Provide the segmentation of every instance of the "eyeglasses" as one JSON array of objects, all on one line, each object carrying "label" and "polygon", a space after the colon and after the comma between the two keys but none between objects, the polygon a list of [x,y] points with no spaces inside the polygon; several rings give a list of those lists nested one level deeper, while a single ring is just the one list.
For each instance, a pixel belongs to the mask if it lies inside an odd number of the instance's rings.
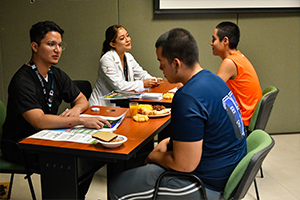
[{"label": "eyeglasses", "polygon": [[62,50],[66,50],[65,49],[67,45],[65,42],[62,42],[58,43],[54,41],[49,41],[47,42],[40,42],[43,43],[47,44],[52,50],[53,48],[53,50],[57,48],[58,45]]}]

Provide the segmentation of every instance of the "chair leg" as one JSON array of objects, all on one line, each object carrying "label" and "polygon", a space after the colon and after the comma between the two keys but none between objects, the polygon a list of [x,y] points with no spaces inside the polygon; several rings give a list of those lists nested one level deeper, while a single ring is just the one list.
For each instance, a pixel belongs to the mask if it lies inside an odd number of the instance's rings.
[{"label": "chair leg", "polygon": [[36,200],[36,198],[35,194],[34,189],[31,178],[32,172],[31,174],[27,167],[26,160],[26,155],[25,151],[21,151],[24,165],[26,170],[26,176],[23,178],[28,180],[29,187],[31,192],[32,199],[35,200]]},{"label": "chair leg", "polygon": [[260,168],[261,178],[264,178],[262,167],[262,165]]},{"label": "chair leg", "polygon": [[255,178],[254,180],[254,185],[256,193],[257,199],[258,200],[260,200],[259,195],[259,193],[257,183]]},{"label": "chair leg", "polygon": [[14,173],[11,173],[11,176],[9,186],[8,194],[7,199],[10,199],[12,188],[14,176]]},{"label": "chair leg", "polygon": [[32,183],[31,176],[32,175],[28,174],[23,178],[28,180],[29,187],[31,192],[32,199],[35,200],[36,200],[36,198],[33,185]]}]

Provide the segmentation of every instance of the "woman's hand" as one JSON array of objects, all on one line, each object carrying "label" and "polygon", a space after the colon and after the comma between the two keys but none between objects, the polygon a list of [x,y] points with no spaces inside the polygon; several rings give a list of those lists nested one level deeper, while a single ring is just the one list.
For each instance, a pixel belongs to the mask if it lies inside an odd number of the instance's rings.
[{"label": "woman's hand", "polygon": [[144,85],[144,88],[147,88],[159,86],[161,82],[163,79],[161,78],[151,78],[147,79],[143,81]]},{"label": "woman's hand", "polygon": [[163,80],[164,79],[157,77],[159,78],[156,78],[157,81],[155,86],[159,86]]}]

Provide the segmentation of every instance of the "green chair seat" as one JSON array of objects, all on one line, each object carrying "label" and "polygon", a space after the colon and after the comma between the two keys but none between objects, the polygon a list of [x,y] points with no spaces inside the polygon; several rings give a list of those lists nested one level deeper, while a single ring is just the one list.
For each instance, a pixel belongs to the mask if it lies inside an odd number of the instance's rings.
[{"label": "green chair seat", "polygon": [[26,171],[24,167],[20,165],[7,161],[4,159],[0,157],[0,169],[1,173],[12,173],[10,172],[14,171],[14,173],[26,173]]},{"label": "green chair seat", "polygon": [[[14,174],[25,174],[25,177],[28,181],[32,197],[32,199],[36,199],[34,190],[30,176],[32,175],[32,173],[26,171],[25,167],[22,166],[14,163],[12,163],[4,159],[0,156],[0,173],[6,173],[11,174],[9,188],[7,199],[10,199],[12,188],[14,176]],[[0,101],[0,142],[2,138],[2,127],[6,117],[6,108],[2,101]]]}]

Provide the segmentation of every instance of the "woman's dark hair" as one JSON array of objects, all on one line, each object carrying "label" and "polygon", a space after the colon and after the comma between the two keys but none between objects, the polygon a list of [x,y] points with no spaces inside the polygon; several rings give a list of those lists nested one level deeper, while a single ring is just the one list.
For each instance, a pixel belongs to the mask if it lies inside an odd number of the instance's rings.
[{"label": "woman's dark hair", "polygon": [[236,49],[238,45],[240,37],[240,32],[239,27],[235,24],[231,22],[222,22],[216,26],[216,29],[218,29],[217,34],[219,38],[220,41],[222,41],[226,36],[229,40],[229,48],[232,49]]},{"label": "woman's dark hair", "polygon": [[193,67],[193,65],[197,62],[199,62],[199,52],[196,40],[195,39],[190,32],[184,29],[180,28],[175,28],[161,35],[156,42],[155,47],[157,48],[162,47],[162,56],[167,59],[170,64],[171,64],[174,59],[177,58],[187,65],[189,67]]},{"label": "woman's dark hair", "polygon": [[63,37],[64,30],[60,28],[57,24],[51,21],[46,21],[42,22],[39,22],[33,25],[30,31],[30,38],[31,42],[35,42],[38,44],[40,44],[41,41],[49,31],[55,31],[59,33],[60,33],[61,37]]},{"label": "woman's dark hair", "polygon": [[105,54],[107,52],[113,48],[110,44],[110,42],[115,42],[115,40],[118,34],[118,31],[122,28],[126,29],[123,26],[119,25],[113,25],[108,28],[107,29],[105,33],[105,41],[103,43],[102,54],[101,56]]}]

